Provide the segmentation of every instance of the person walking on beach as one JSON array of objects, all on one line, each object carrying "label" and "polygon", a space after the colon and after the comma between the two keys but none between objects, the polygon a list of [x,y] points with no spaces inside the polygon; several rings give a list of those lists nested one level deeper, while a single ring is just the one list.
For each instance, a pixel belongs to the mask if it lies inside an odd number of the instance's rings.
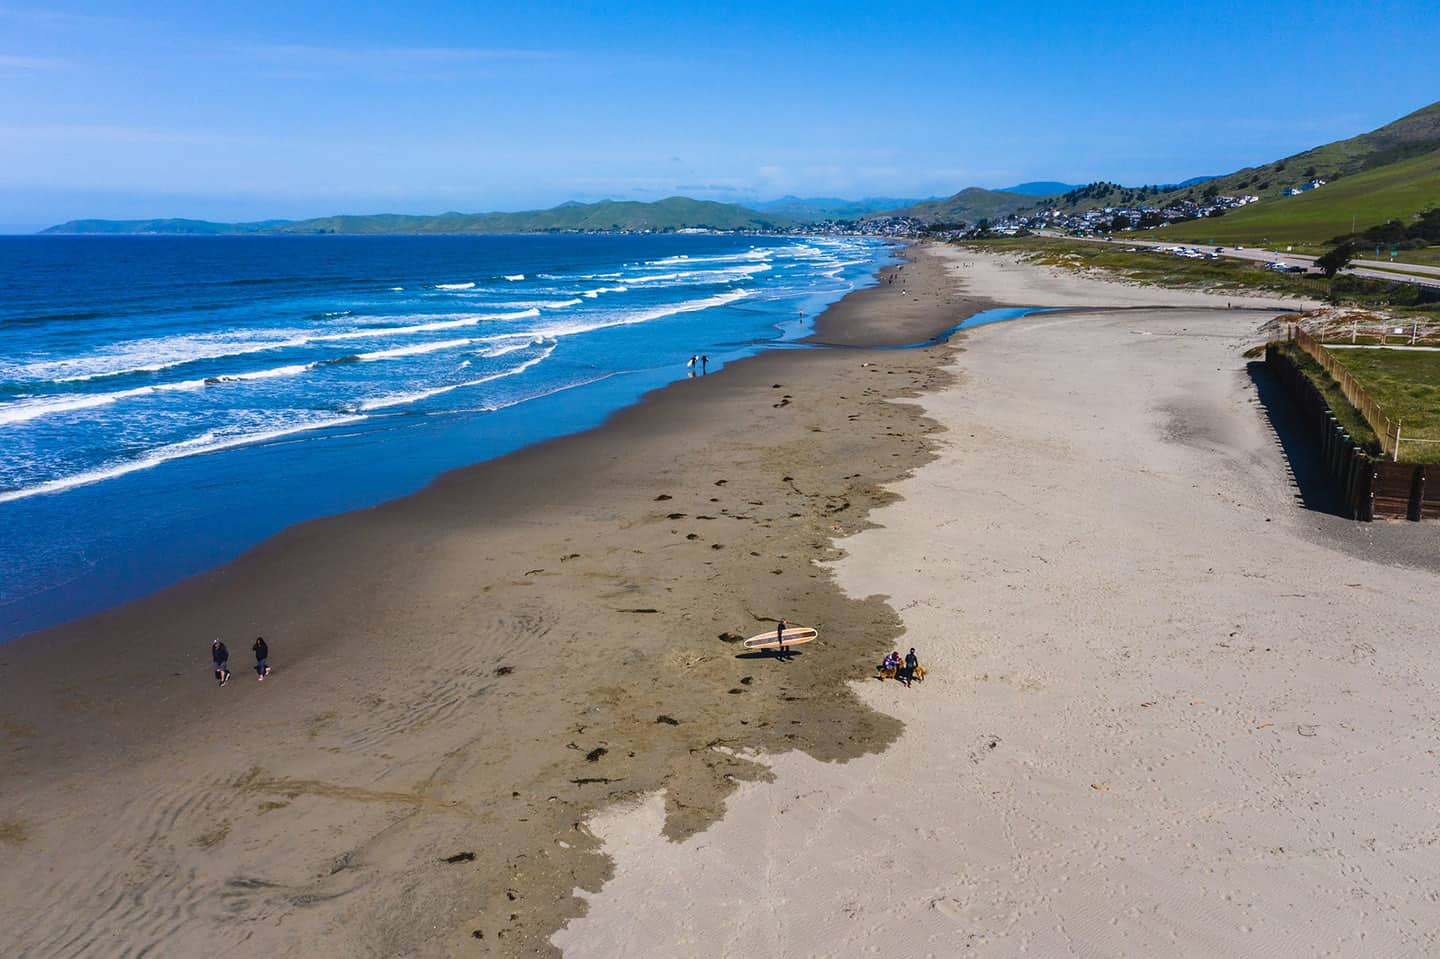
[{"label": "person walking on beach", "polygon": [[708,355],[701,355],[701,361],[702,375],[708,374]]},{"label": "person walking on beach", "polygon": [[915,650],[912,646],[904,659],[903,681],[906,687],[909,688],[914,678],[916,669],[920,665]]},{"label": "person walking on beach", "polygon": [[256,670],[259,682],[263,682],[265,677],[269,674],[270,670],[268,666],[268,645],[263,637],[257,637],[252,645],[252,649],[256,659]]},{"label": "person walking on beach", "polygon": [[228,666],[228,650],[223,642],[218,638],[212,641],[212,660],[214,667],[214,674],[219,686],[223,687],[228,681],[231,675]]}]

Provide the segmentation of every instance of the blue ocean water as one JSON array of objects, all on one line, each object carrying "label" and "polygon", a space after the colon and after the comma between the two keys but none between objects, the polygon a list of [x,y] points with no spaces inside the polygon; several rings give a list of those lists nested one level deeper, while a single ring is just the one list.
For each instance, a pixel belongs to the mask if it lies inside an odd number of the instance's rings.
[{"label": "blue ocean water", "polygon": [[689,375],[688,358],[708,354],[710,369],[806,334],[815,315],[847,292],[868,283],[890,247],[869,238],[677,236],[417,237],[0,237],[0,640],[105,608],[225,561],[293,522],[367,506],[420,489],[440,472],[593,426],[649,390]]}]

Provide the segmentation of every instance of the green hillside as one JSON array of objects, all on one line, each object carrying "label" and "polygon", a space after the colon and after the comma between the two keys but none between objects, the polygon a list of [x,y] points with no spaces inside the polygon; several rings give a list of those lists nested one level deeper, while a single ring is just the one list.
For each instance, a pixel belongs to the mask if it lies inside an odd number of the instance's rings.
[{"label": "green hillside", "polygon": [[723,231],[787,229],[795,222],[784,214],[760,212],[736,205],[675,197],[651,203],[610,201],[587,204],[571,202],[546,210],[504,213],[417,215],[395,214],[343,215],[296,221],[277,220],[242,224],[228,224],[194,220],[77,220],[47,229],[44,233],[97,234],[126,234],[143,233],[200,235],[267,233],[318,235],[329,234],[495,234],[565,232],[670,232],[683,229],[710,229]]},{"label": "green hillside", "polygon": [[1214,188],[1220,194],[1252,194],[1262,198],[1281,197],[1285,189],[1318,177],[1333,186],[1337,180],[1408,160],[1440,149],[1440,101],[1367,133],[1310,149],[1268,164],[1247,168],[1199,185],[1163,195],[1159,199],[1162,203],[1181,198],[1200,199],[1204,191]]},{"label": "green hillside", "polygon": [[248,234],[278,228],[291,222],[283,220],[272,220],[247,223],[229,223],[177,218],[138,220],[108,220],[90,219],[69,221],[42,231],[47,234],[137,234],[190,235],[225,235]]},{"label": "green hillside", "polygon": [[1359,231],[1394,218],[1406,223],[1423,210],[1440,207],[1440,149],[1335,180],[1319,188],[1297,196],[1270,199],[1241,208],[1219,218],[1175,224],[1165,229],[1166,238],[1236,244],[1281,244],[1317,247],[1335,236],[1351,233],[1352,221]]},{"label": "green hillside", "polygon": [[783,229],[794,223],[783,215],[754,211],[737,205],[675,197],[651,203],[628,201],[603,201],[591,204],[569,203],[547,210],[510,213],[448,214],[425,216],[391,214],[328,217],[294,222],[279,228],[276,232],[310,234],[495,234],[561,232],[675,231],[680,229],[749,230]]},{"label": "green hillside", "polygon": [[926,223],[951,223],[964,222],[973,224],[982,219],[991,219],[1032,207],[1036,202],[1036,196],[970,187],[945,199],[928,201],[891,211],[885,215],[911,216]]}]

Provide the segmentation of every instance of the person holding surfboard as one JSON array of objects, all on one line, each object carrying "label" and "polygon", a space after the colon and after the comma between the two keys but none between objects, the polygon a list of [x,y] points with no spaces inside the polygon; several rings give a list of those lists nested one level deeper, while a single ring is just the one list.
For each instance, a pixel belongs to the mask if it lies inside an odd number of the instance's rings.
[{"label": "person holding surfboard", "polygon": [[788,626],[788,621],[782,617],[777,626],[776,636],[777,648],[777,654],[781,659],[786,658],[786,652],[784,632]]}]

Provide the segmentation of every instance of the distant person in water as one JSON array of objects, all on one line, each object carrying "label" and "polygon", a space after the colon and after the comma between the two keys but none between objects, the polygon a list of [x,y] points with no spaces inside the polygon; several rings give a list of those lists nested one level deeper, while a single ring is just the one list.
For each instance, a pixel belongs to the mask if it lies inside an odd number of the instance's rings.
[{"label": "distant person in water", "polygon": [[258,677],[258,681],[263,682],[264,678],[269,674],[270,670],[268,666],[268,645],[262,637],[257,637],[252,645],[256,661],[255,669]]},{"label": "distant person in water", "polygon": [[231,675],[228,666],[228,650],[223,642],[217,638],[212,643],[212,660],[214,667],[214,673],[219,685],[223,687],[228,681]]}]

